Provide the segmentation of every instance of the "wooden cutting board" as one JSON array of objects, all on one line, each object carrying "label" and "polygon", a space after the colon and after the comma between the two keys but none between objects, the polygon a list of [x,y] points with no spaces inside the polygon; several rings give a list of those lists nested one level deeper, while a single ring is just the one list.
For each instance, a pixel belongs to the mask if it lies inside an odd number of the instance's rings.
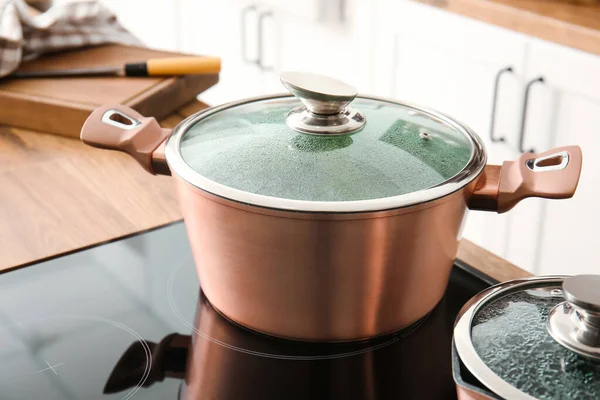
[{"label": "wooden cutting board", "polygon": [[[64,136],[79,137],[81,127],[88,115],[97,107],[109,103],[118,103],[130,106],[144,115],[162,118],[172,113],[181,106],[191,101],[199,94],[218,82],[218,74],[213,75],[191,75],[180,77],[95,77],[26,79],[20,80],[0,79],[0,124],[31,129]],[[159,57],[180,56],[182,54],[154,50],[146,48],[115,45],[104,45],[51,55],[24,63],[19,70],[34,70],[122,65],[128,62],[137,62]]]}]

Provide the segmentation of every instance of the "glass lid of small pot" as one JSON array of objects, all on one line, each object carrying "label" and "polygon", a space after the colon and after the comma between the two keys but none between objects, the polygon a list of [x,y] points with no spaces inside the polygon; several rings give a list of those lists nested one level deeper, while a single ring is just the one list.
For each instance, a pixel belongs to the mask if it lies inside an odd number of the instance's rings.
[{"label": "glass lid of small pot", "polygon": [[312,211],[358,211],[394,208],[431,200],[455,191],[475,178],[484,166],[485,156],[481,142],[469,129],[444,115],[404,104],[358,96],[354,88],[334,79],[309,73],[290,72],[281,74],[282,83],[292,94],[251,99],[214,108],[188,119],[177,128],[167,144],[166,155],[171,169],[187,181],[208,192],[245,203],[277,208]]},{"label": "glass lid of small pot", "polygon": [[600,399],[600,275],[581,275],[569,277],[541,277],[501,284],[481,293],[459,318],[454,331],[454,339],[458,355],[465,366],[479,381],[502,398],[513,399]]}]

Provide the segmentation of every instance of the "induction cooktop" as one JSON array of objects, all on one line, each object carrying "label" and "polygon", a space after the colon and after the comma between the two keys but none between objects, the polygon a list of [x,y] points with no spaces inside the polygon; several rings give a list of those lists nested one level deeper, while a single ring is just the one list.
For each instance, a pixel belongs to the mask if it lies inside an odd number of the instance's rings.
[{"label": "induction cooktop", "polygon": [[0,274],[0,399],[101,399],[416,399],[456,399],[451,360],[452,327],[459,309],[472,296],[495,282],[461,262],[456,261],[445,297],[431,314],[415,325],[395,334],[367,341],[335,344],[297,342],[268,337],[235,325],[212,308],[200,289],[183,222],[169,225]]}]

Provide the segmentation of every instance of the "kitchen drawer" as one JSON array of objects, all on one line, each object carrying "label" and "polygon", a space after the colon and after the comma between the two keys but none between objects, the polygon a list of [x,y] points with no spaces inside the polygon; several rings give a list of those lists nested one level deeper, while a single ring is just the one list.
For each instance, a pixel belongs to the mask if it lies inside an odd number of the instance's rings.
[{"label": "kitchen drawer", "polygon": [[[430,43],[442,49],[455,51],[465,54],[474,59],[482,59],[492,63],[505,63],[507,59],[523,57],[524,41],[529,40],[527,36],[501,28],[493,26],[426,5],[404,0],[381,0],[378,12],[385,17],[379,19],[388,21],[383,25],[378,27],[382,31],[407,35],[417,41]],[[443,64],[444,59],[438,61]]]}]

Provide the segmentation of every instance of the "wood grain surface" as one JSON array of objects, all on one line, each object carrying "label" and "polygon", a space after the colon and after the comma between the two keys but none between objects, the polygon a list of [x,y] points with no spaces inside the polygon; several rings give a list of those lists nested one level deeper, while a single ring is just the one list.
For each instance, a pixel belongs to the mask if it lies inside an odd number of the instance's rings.
[{"label": "wood grain surface", "polygon": [[[133,108],[142,114],[150,115],[160,118],[166,117],[183,105],[190,102],[200,93],[217,83],[219,75],[190,75],[178,77],[88,77],[76,78],[4,79],[0,80],[0,124],[14,126],[78,138],[81,126],[89,114],[96,108],[104,104],[123,104]],[[137,47],[114,45],[105,45],[49,55],[38,59],[26,62],[20,67],[21,71],[108,66],[121,66],[125,63],[143,61],[152,57],[165,57],[178,56],[182,54]]]},{"label": "wood grain surface", "polygon": [[[0,127],[0,271],[6,271],[25,264],[180,220],[181,216],[173,183],[170,177],[149,175],[127,154],[91,148],[74,139],[38,133],[16,128]],[[499,257],[484,250],[467,240],[462,240],[458,256],[465,262],[498,280],[505,280],[529,275]],[[163,127],[174,127],[184,118],[206,107],[203,103],[195,101],[181,108],[175,113],[161,121]]]},{"label": "wood grain surface", "polygon": [[600,1],[582,0],[414,0],[482,21],[546,40],[592,53],[600,55]]},{"label": "wood grain surface", "polygon": [[[181,218],[172,180],[168,177],[149,175],[127,154],[97,149],[82,144],[79,140],[52,135],[36,133],[18,128],[0,127],[0,270],[10,269],[19,265],[175,221]],[[178,112],[161,121],[162,126],[172,127],[188,115],[206,107],[204,103],[194,102],[185,106]]]},{"label": "wood grain surface", "polygon": [[457,258],[465,262],[471,266],[483,272],[489,276],[499,281],[503,281],[531,276],[532,274],[517,267],[506,260],[488,251],[465,239],[463,239],[460,244]]}]

